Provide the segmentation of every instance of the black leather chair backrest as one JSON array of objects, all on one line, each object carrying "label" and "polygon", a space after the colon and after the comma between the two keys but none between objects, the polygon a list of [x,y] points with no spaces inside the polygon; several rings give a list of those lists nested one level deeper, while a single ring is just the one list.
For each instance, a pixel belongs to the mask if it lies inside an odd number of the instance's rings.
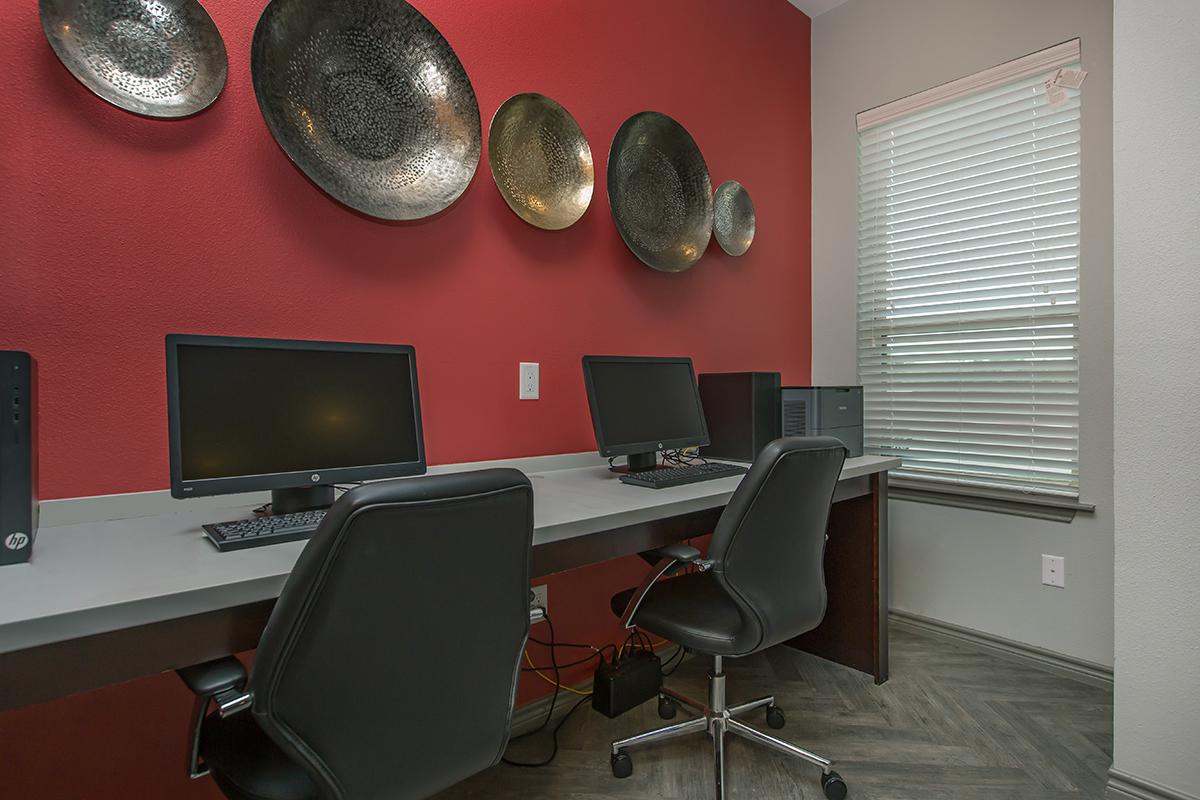
[{"label": "black leather chair backrest", "polygon": [[249,682],[256,721],[285,753],[308,770],[324,797],[351,800],[425,798],[497,762],[506,746],[521,657],[529,629],[529,570],[533,521],[532,489],[527,478],[515,469],[492,470],[391,481],[354,488],[335,503],[299,558],[264,631]]},{"label": "black leather chair backrest", "polygon": [[788,437],[770,442],[759,454],[721,516],[710,544],[709,558],[714,561],[712,571],[720,586],[737,602],[745,626],[736,638],[743,656],[783,642],[816,627],[824,616],[827,601],[823,564],[826,531],[833,494],[840,477],[846,451],[841,441],[831,437]]}]

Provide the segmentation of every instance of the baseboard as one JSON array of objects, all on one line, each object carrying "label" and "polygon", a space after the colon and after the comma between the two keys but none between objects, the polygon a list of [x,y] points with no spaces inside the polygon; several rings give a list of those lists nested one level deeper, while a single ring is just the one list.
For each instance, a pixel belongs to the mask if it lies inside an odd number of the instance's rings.
[{"label": "baseboard", "polygon": [[[512,716],[511,735],[516,736],[526,733],[543,724],[549,711],[553,693],[532,701],[515,709]],[[552,724],[566,714],[582,697],[570,692],[560,691],[548,724]],[[580,692],[590,692],[593,681],[589,679],[569,687]]]},{"label": "baseboard", "polygon": [[890,610],[889,615],[890,623],[898,628],[911,630],[969,646],[1009,660],[1015,661],[1111,691],[1113,687],[1113,670],[1099,664],[972,629],[898,610]]},{"label": "baseboard", "polygon": [[1147,780],[1114,768],[1109,770],[1109,778],[1106,790],[1106,800],[1200,800],[1196,796],[1175,790],[1157,783]]},{"label": "baseboard", "polygon": [[[516,708],[513,713],[511,727],[512,735],[516,736],[534,729],[543,724],[550,709],[550,705],[553,695],[550,694]],[[552,724],[566,714],[582,697],[571,692],[561,691],[548,724]],[[586,693],[591,691],[594,682],[590,679],[569,686],[573,690]],[[668,643],[655,651],[661,656],[675,652],[675,644]],[[695,657],[689,652],[684,654],[683,661]]]}]

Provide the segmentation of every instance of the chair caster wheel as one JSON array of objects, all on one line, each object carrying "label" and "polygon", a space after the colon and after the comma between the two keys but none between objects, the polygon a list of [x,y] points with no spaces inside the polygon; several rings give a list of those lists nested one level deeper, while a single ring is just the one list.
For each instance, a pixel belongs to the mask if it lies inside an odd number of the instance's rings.
[{"label": "chair caster wheel", "polygon": [[668,697],[660,695],[658,703],[658,714],[662,720],[668,720],[673,719],[677,716],[678,708],[677,703],[672,699]]},{"label": "chair caster wheel", "polygon": [[623,748],[618,753],[611,756],[611,767],[614,777],[621,779],[626,778],[632,775],[633,769],[632,759]]},{"label": "chair caster wheel", "polygon": [[769,727],[776,730],[781,729],[786,725],[786,718],[782,708],[775,705],[769,705],[766,710],[766,722]]},{"label": "chair caster wheel", "polygon": [[825,796],[830,800],[844,800],[847,796],[848,790],[846,784],[840,775],[836,772],[830,772],[821,776],[821,783]]}]

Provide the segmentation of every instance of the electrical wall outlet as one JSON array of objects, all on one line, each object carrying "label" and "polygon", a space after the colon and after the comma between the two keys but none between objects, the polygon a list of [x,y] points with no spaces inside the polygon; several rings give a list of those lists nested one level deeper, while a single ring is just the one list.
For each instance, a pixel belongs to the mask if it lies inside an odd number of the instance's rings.
[{"label": "electrical wall outlet", "polygon": [[1060,588],[1065,588],[1065,557],[1042,554],[1042,583],[1045,585]]},{"label": "electrical wall outlet", "polygon": [[539,400],[539,364],[535,362],[519,362],[519,400]]},{"label": "electrical wall outlet", "polygon": [[548,611],[548,585],[543,584],[531,587],[531,608],[541,608]]}]

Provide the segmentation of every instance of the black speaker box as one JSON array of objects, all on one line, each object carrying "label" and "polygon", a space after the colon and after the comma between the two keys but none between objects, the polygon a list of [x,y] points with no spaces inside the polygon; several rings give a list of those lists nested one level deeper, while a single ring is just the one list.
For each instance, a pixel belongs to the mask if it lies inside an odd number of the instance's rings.
[{"label": "black speaker box", "polygon": [[27,562],[30,558],[38,524],[37,488],[38,484],[36,402],[36,362],[28,353],[13,351],[0,351],[0,565]]},{"label": "black speaker box", "polygon": [[698,376],[698,385],[710,438],[710,445],[699,450],[704,457],[751,462],[767,443],[781,436],[780,387],[780,372],[741,372],[737,373],[703,373]]}]

